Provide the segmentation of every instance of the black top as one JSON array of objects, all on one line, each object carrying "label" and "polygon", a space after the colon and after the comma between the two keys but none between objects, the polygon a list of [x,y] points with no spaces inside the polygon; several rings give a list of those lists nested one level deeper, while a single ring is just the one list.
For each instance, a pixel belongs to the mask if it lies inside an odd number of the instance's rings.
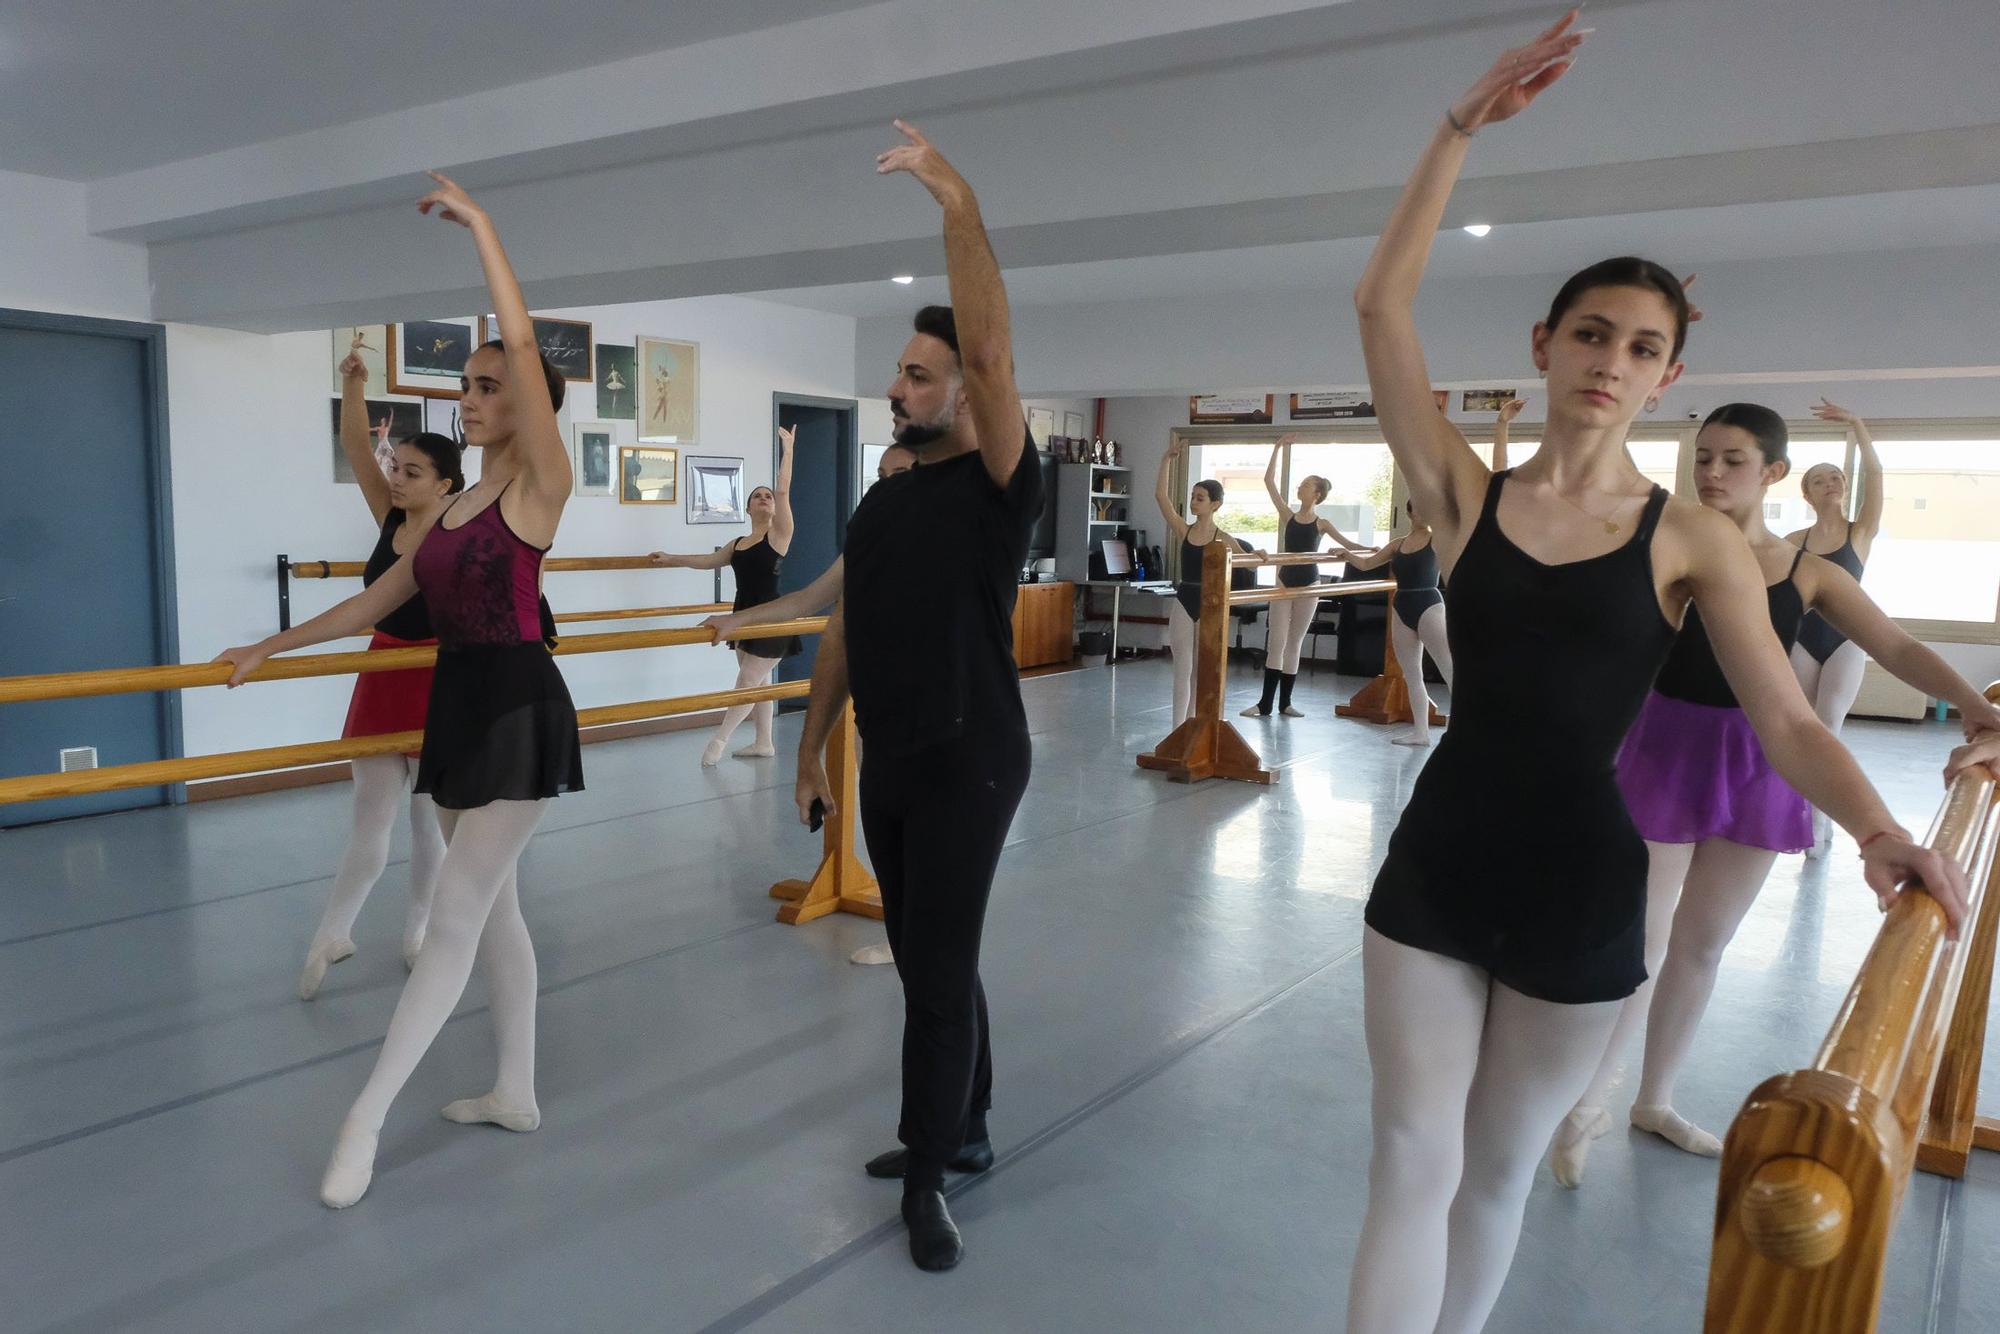
[{"label": "black top", "polygon": [[1175,586],[1175,597],[1190,619],[1200,621],[1203,568],[1205,546],[1183,538],[1179,578]]},{"label": "black top", "polygon": [[1455,668],[1452,724],[1417,780],[1367,904],[1366,922],[1393,940],[1483,967],[1498,982],[1533,998],[1571,1004],[1620,999],[1643,982],[1646,851],[1615,782],[1615,758],[1677,633],[1660,612],[1649,547],[1668,493],[1654,486],[1630,541],[1595,557],[1549,565],[1525,553],[1500,529],[1496,511],[1509,472],[1494,476],[1445,596]]},{"label": "black top", "polygon": [[1422,547],[1412,550],[1400,545],[1390,558],[1390,566],[1397,585],[1398,596],[1438,591],[1440,580],[1434,538]]},{"label": "black top", "polygon": [[729,563],[735,578],[736,593],[733,609],[739,612],[775,600],[784,559],[770,544],[768,534],[747,548],[739,542],[732,550]]},{"label": "black top", "polygon": [[[1696,605],[1690,602],[1681,629],[1653,687],[1658,693],[1676,699],[1711,707],[1733,708],[1739,705],[1721,669]],[[1803,598],[1795,582],[1796,569],[1805,552],[1801,549],[1783,580],[1766,587],[1772,625],[1788,654],[1796,640],[1804,611]]]},{"label": "black top", "polygon": [[[1307,523],[1288,517],[1285,523],[1281,543],[1281,551],[1288,553],[1312,552],[1318,549],[1320,535],[1316,523]],[[1285,587],[1302,587],[1320,581],[1319,567],[1306,565],[1278,567],[1278,584]]]},{"label": "black top", "polygon": [[[1808,611],[1800,624],[1797,641],[1817,661],[1823,664],[1847,640],[1816,612]],[[1863,575],[1864,563],[1853,543],[1852,536],[1853,524],[1850,520],[1842,546],[1821,558],[1836,564],[1858,580]],[[1801,537],[1801,551],[1805,550],[1805,538]]]},{"label": "black top", "polygon": [[[434,638],[434,633],[426,603],[420,592],[375,623],[375,630],[399,639],[416,641]],[[378,540],[364,567],[364,587],[371,586],[401,559],[392,546],[394,535],[408,518],[401,508],[391,508],[382,526]]]},{"label": "black top", "polygon": [[1013,654],[1011,615],[1032,529],[1043,504],[1044,490],[1034,444],[1030,438],[1005,490],[993,483],[977,450],[919,466],[872,485],[850,519],[846,540],[843,602],[849,682],[858,725],[871,754],[907,753],[957,737],[975,725],[982,730],[1027,731]]}]

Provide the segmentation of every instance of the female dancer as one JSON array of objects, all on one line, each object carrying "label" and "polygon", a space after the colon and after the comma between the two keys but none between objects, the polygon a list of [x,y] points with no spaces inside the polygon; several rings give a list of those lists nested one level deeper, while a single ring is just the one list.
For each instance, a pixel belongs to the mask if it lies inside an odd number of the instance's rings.
[{"label": "female dancer", "polygon": [[1223,501],[1223,486],[1215,480],[1202,480],[1194,484],[1188,503],[1189,518],[1183,518],[1174,505],[1169,488],[1171,468],[1185,450],[1185,441],[1176,440],[1162,458],[1156,485],[1156,500],[1169,531],[1182,542],[1180,577],[1168,610],[1168,636],[1173,675],[1173,723],[1176,728],[1188,718],[1192,705],[1192,686],[1196,655],[1196,626],[1200,616],[1203,548],[1214,541],[1235,541],[1217,527],[1214,516]]},{"label": "female dancer", "polygon": [[[1630,1122],[1693,1154],[1717,1156],[1722,1142],[1673,1111],[1673,1091],[1725,951],[1780,853],[1801,852],[1812,840],[1806,800],[1776,775],[1717,663],[1697,607],[1690,607],[1670,655],[1618,757],[1618,785],[1647,848],[1646,967],[1654,977],[1625,1001],[1594,1080],[1557,1132],[1551,1163],[1559,1182],[1574,1189],[1582,1178],[1590,1143],[1613,1124],[1604,1104],[1621,1055],[1646,1012],[1645,1063]],[[1763,571],[1771,620],[1781,643],[1790,649],[1805,614],[1816,609],[1900,679],[1959,706],[1968,735],[2000,727],[2000,712],[1934,653],[1892,623],[1845,570],[1771,534],[1762,522],[1766,490],[1789,473],[1787,428],[1778,413],[1760,405],[1735,402],[1711,412],[1697,438],[1694,478],[1702,504],[1727,516],[1743,534]]]},{"label": "female dancer", "polygon": [[1541,1149],[1596,1067],[1621,1000],[1643,979],[1644,850],[1611,778],[1613,757],[1669,647],[1686,600],[1699,597],[1722,664],[1777,768],[1861,837],[1866,879],[1884,899],[1919,878],[1955,919],[1963,912],[1963,873],[1913,842],[1807,705],[1771,631],[1756,562],[1722,516],[1670,497],[1639,474],[1624,446],[1634,416],[1679,376],[1687,306],[1673,273],[1641,259],[1607,260],[1570,278],[1532,333],[1532,359],[1548,376],[1549,415],[1539,453],[1515,472],[1492,475],[1436,406],[1411,306],[1473,133],[1518,114],[1565,72],[1580,41],[1572,13],[1500,61],[1445,113],[1388,221],[1354,298],[1377,416],[1447,570],[1456,671],[1455,721],[1416,783],[1366,907],[1365,1026],[1374,1083],[1369,1201],[1350,1286],[1349,1330],[1371,1334],[1479,1330],[1503,1286]]},{"label": "female dancer", "polygon": [[469,228],[475,240],[502,337],[477,349],[465,366],[461,421],[468,445],[485,449],[481,481],[454,501],[419,546],[362,593],[298,627],[220,656],[236,665],[229,684],[237,685],[270,654],[357,633],[421,590],[441,642],[416,788],[436,800],[448,839],[426,941],[401,995],[372,1074],[340,1127],[320,1195],[329,1208],[352,1206],[368,1189],[379,1135],[390,1105],[451,1013],[466,985],[476,953],[486,975],[499,1058],[493,1091],[446,1106],[446,1119],[530,1132],[540,1124],[534,1089],[535,960],[519,902],[515,867],[551,797],[583,788],[575,712],[561,676],[541,639],[536,584],[572,486],[570,456],[556,421],[565,383],[540,355],[521,291],[490,218],[452,180],[432,172],[437,187],[420,201],[419,210]]},{"label": "female dancer", "polygon": [[[1267,653],[1262,694],[1258,702],[1242,711],[1241,716],[1270,716],[1275,702],[1283,717],[1304,717],[1291,701],[1304,644],[1319,601],[1298,598],[1271,602],[1268,607]],[[1326,478],[1310,474],[1298,481],[1296,509],[1287,503],[1276,482],[1281,461],[1287,462],[1296,434],[1286,434],[1275,443],[1264,479],[1267,492],[1281,519],[1280,550],[1289,554],[1316,551],[1323,533],[1349,554],[1369,551],[1352,543],[1316,511],[1316,504],[1325,500],[1332,486]],[[1319,569],[1311,565],[1278,566],[1277,581],[1281,588],[1306,587],[1322,581]]]},{"label": "female dancer", "polygon": [[[402,945],[405,964],[412,967],[423,941],[444,844],[434,803],[428,794],[409,792],[416,773],[406,756],[399,754],[357,758],[351,762],[354,803],[350,838],[296,988],[302,1001],[315,998],[329,966],[354,955],[351,931],[362,905],[387,864],[391,828],[404,794],[408,791],[411,839],[410,898]],[[459,447],[445,436],[423,432],[394,448],[394,473],[385,478],[370,444],[365,402],[366,368],[358,354],[359,334],[339,369],[343,382],[339,440],[381,534],[364,568],[364,587],[372,586],[400,558],[415,549],[447,503],[464,486]],[[428,668],[357,674],[342,738],[423,729],[433,672]],[[375,623],[370,650],[435,643],[423,599],[414,596]]]},{"label": "female dancer", "polygon": [[[1845,472],[1835,464],[1821,463],[1805,470],[1801,483],[1804,496],[1817,512],[1813,526],[1787,534],[1784,540],[1831,561],[1858,580],[1880,528],[1884,504],[1884,470],[1865,422],[1855,414],[1823,399],[1812,410],[1819,419],[1845,423],[1856,439],[1862,470],[1862,491],[1859,515],[1850,522],[1846,517],[1849,497]],[[1808,612],[1790,657],[1805,693],[1822,721],[1837,736],[1859,691],[1868,655],[1816,613]],[[1830,825],[1824,812],[1813,812],[1814,839],[1808,857],[1823,856],[1830,840]]]},{"label": "female dancer", "polygon": [[[1423,654],[1427,649],[1438,665],[1448,690],[1453,678],[1453,663],[1445,629],[1445,600],[1441,592],[1434,533],[1420,518],[1412,500],[1405,503],[1410,526],[1404,535],[1382,548],[1397,584],[1389,626],[1395,652],[1406,682],[1413,721],[1411,732],[1392,738],[1394,745],[1427,746],[1431,743],[1429,724],[1430,702],[1424,679]],[[1497,448],[1504,450],[1504,430]]]},{"label": "female dancer", "polygon": [[[672,555],[662,552],[651,552],[652,563],[666,567],[715,569],[727,564],[733,571],[736,588],[733,612],[740,613],[777,599],[779,575],[795,529],[790,493],[795,431],[780,427],[780,456],[775,487],[754,487],[747,501],[751,532],[706,555]],[[755,741],[734,753],[737,758],[768,757],[775,755],[773,736],[774,703],[767,701],[751,705],[736,705],[726,710],[700,759],[704,768],[717,765],[732,734],[746,717],[755,717]],[[751,639],[731,644],[740,663],[735,689],[753,688],[769,682],[780,659],[803,651],[803,641],[796,636],[785,639]]]}]

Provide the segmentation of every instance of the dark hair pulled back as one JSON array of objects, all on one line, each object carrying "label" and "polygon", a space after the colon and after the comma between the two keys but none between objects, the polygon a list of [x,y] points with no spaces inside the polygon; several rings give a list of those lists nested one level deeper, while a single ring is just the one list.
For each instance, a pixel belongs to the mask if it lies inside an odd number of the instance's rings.
[{"label": "dark hair pulled back", "polygon": [[1547,328],[1554,330],[1568,311],[1586,292],[1603,287],[1626,287],[1654,291],[1666,300],[1673,314],[1675,328],[1671,360],[1678,360],[1686,342],[1689,322],[1689,305],[1681,281],[1669,270],[1655,262],[1637,256],[1621,256],[1600,261],[1576,273],[1564,283],[1551,304],[1546,320]]},{"label": "dark hair pulled back", "polygon": [[447,494],[456,494],[465,490],[465,480],[462,467],[462,451],[457,442],[441,434],[430,432],[420,432],[400,442],[418,450],[425,455],[438,475],[450,483]]},{"label": "dark hair pulled back", "polygon": [[[559,412],[563,407],[566,397],[566,381],[547,356],[538,351],[538,356],[549,392],[553,408]],[[505,354],[504,341],[496,338],[482,344],[480,350],[493,349]]]},{"label": "dark hair pulled back", "polygon": [[1788,461],[1789,429],[1780,414],[1766,406],[1744,402],[1723,404],[1711,412],[1702,423],[1702,429],[1715,425],[1736,427],[1750,434],[1756,441],[1766,464]]}]

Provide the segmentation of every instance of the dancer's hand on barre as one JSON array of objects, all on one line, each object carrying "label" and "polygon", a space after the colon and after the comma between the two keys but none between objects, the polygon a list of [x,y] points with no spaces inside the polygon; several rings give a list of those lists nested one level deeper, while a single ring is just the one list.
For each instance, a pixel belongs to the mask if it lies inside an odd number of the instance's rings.
[{"label": "dancer's hand on barre", "polygon": [[719,645],[729,638],[736,632],[752,621],[748,612],[711,614],[700,622],[698,628],[708,628],[715,632],[715,642]]},{"label": "dancer's hand on barre", "polygon": [[1575,53],[1591,29],[1572,29],[1578,10],[1573,9],[1527,44],[1509,50],[1449,109],[1454,128],[1469,136],[1483,126],[1508,119],[1518,114],[1571,67]]},{"label": "dancer's hand on barre", "polygon": [[1962,733],[1968,742],[1976,742],[1984,734],[2000,734],[2000,708],[1982,698],[1962,706],[1961,715]]},{"label": "dancer's hand on barre", "polygon": [[427,173],[438,187],[423,196],[418,205],[420,212],[428,216],[435,210],[440,218],[470,228],[486,218],[486,214],[457,183],[440,172],[431,171]]},{"label": "dancer's hand on barre", "polygon": [[837,809],[823,763],[818,757],[802,753],[799,759],[795,789],[795,802],[801,823],[810,827],[812,820],[812,809],[815,802],[820,803],[823,818],[832,818]]},{"label": "dancer's hand on barre", "polygon": [[2000,780],[2000,732],[1988,731],[1955,748],[1948,758],[1944,771],[1944,781],[1948,785],[1962,773],[1976,766],[1984,765],[1996,778]]},{"label": "dancer's hand on barre", "polygon": [[1919,888],[1936,900],[1946,915],[1948,937],[1957,940],[1966,909],[1967,884],[1964,872],[1952,858],[1915,843],[1905,830],[1894,828],[1869,837],[1861,853],[1865,881],[1874,892],[1884,913],[1908,888]]},{"label": "dancer's hand on barre", "polygon": [[247,676],[263,664],[269,656],[268,651],[260,644],[228,648],[211,661],[218,662],[231,662],[235,669],[225,684],[232,689],[244,683]]}]

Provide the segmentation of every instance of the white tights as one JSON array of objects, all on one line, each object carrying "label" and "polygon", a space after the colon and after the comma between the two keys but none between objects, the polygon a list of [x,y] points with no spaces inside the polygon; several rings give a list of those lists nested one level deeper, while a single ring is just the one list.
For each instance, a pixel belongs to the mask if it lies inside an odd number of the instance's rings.
[{"label": "white tights", "polygon": [[1170,599],[1167,613],[1168,638],[1173,676],[1173,723],[1176,728],[1186,720],[1191,711],[1193,677],[1195,668],[1197,631],[1196,623],[1176,599]]},{"label": "white tights", "polygon": [[1409,628],[1392,609],[1389,620],[1394,649],[1406,683],[1413,717],[1412,732],[1405,738],[1397,738],[1410,744],[1427,745],[1430,737],[1429,700],[1423,669],[1423,652],[1428,650],[1449,689],[1453,678],[1453,664],[1446,633],[1444,604],[1438,603],[1422,612],[1416,629]]},{"label": "white tights", "polygon": [[1316,599],[1296,598],[1271,602],[1268,607],[1266,667],[1286,675],[1296,675],[1300,668],[1303,647],[1319,604]]},{"label": "white tights", "polygon": [[[724,714],[704,751],[702,763],[711,766],[719,762],[730,738],[746,717],[754,717],[755,743],[738,754],[769,756],[775,754],[773,727],[774,704],[771,700],[757,703],[732,706]],[[779,660],[757,656],[740,647],[735,650],[739,666],[735,689],[746,689],[764,685],[771,680]]]},{"label": "white tights", "polygon": [[427,795],[410,793],[415,765],[402,754],[363,757],[352,761],[353,811],[351,837],[309,948],[309,956],[349,939],[360,909],[388,863],[392,826],[407,794],[411,836],[410,899],[403,939],[406,958],[414,957],[423,940],[445,846],[437,808]]},{"label": "white tights", "polygon": [[517,864],[548,802],[499,801],[474,810],[438,812],[449,842],[440,873],[426,942],[402,991],[376,1064],[342,1128],[377,1133],[393,1101],[455,1008],[468,982],[476,956],[485,975],[498,1054],[498,1073],[491,1097],[498,1106],[519,1111],[534,1110],[534,1047],[537,968],[518,897]]},{"label": "white tights", "polygon": [[1373,1080],[1369,1199],[1350,1285],[1347,1327],[1351,1334],[1475,1334],[1485,1323],[1511,1265],[1534,1172],[1551,1133],[1586,1081],[1615,1019],[1616,1004],[1567,1005],[1535,1000],[1500,985],[1478,968],[1396,943],[1368,928],[1364,933],[1365,1026]]},{"label": "white tights", "polygon": [[[1795,645],[1790,654],[1791,664],[1803,691],[1821,722],[1837,737],[1860,689],[1867,660],[1865,652],[1853,640],[1842,643],[1822,665],[1803,648]],[[1816,848],[1812,855],[1820,855],[1831,829],[1826,814],[1815,809],[1813,815]]]},{"label": "white tights", "polygon": [[1646,1037],[1643,1069],[1634,1104],[1642,1113],[1642,1126],[1693,1152],[1710,1152],[1714,1137],[1671,1112],[1676,1083],[1716,980],[1721,958],[1768,876],[1777,853],[1715,837],[1698,844],[1647,843],[1649,862],[1644,950],[1649,980],[1621,1005],[1619,1016],[1595,1075],[1556,1139],[1555,1172],[1565,1186],[1580,1182],[1590,1133],[1609,1123],[1601,1116],[1624,1055],[1644,1016]]}]

